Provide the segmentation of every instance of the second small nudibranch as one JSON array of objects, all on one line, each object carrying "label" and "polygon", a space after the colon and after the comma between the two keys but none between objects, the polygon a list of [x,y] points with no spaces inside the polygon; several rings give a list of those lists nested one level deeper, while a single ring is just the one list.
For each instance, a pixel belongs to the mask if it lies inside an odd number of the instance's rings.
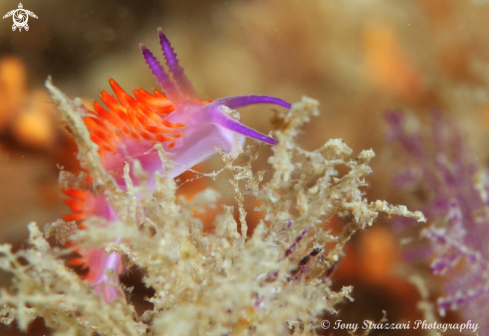
[{"label": "second small nudibranch", "polygon": [[172,154],[172,159],[176,165],[170,175],[174,178],[193,166],[206,160],[217,153],[216,148],[231,153],[244,144],[244,138],[248,137],[274,145],[277,141],[242,124],[230,111],[254,104],[273,104],[289,109],[291,105],[280,98],[258,95],[232,96],[209,101],[201,100],[180,65],[176,55],[161,27],[158,31],[161,48],[166,61],[168,73],[149,49],[140,44],[143,55],[150,69],[164,93],[155,90],[153,95],[142,89],[133,89],[134,98],[126,93],[114,80],[108,79],[116,97],[102,91],[101,98],[107,108],[98,103],[94,103],[94,110],[85,120],[91,134],[92,140],[97,143],[105,168],[117,178],[120,185],[124,188],[124,182],[121,177],[124,163],[136,157],[141,163],[144,170],[151,174],[162,169],[160,160],[153,146],[158,143],[163,144],[166,151]]},{"label": "second small nudibranch", "polygon": [[[92,140],[99,146],[98,152],[104,168],[114,177],[121,188],[126,188],[123,171],[126,162],[130,163],[137,159],[145,171],[150,174],[147,187],[154,188],[153,174],[164,169],[158,153],[153,147],[157,144],[162,144],[165,151],[171,153],[171,159],[176,163],[169,176],[175,177],[197,164],[206,160],[217,153],[217,149],[230,153],[243,145],[246,136],[273,145],[278,141],[243,125],[232,110],[255,104],[273,104],[289,109],[290,104],[281,99],[268,96],[254,95],[225,97],[210,101],[204,101],[199,98],[179,63],[174,51],[162,30],[158,29],[160,43],[166,62],[168,73],[155,57],[144,45],[140,45],[144,57],[163,92],[156,90],[152,94],[140,88],[133,89],[134,97],[126,93],[112,78],[108,80],[116,96],[103,91],[100,96],[105,107],[96,101],[93,108],[84,119]],[[116,299],[120,294],[118,278],[111,280],[107,274],[107,270],[113,270],[118,277],[124,270],[121,255],[114,253],[107,254],[103,248],[93,248],[88,250],[74,243],[70,243],[82,257],[71,260],[70,264],[88,268],[86,278],[93,288],[108,301]],[[108,223],[118,220],[116,213],[106,201],[105,196],[96,196],[87,191],[71,189],[63,191],[69,197],[66,201],[73,213],[64,217],[66,221],[76,221],[80,229],[84,228],[83,221],[89,217],[94,216],[105,218]]]}]

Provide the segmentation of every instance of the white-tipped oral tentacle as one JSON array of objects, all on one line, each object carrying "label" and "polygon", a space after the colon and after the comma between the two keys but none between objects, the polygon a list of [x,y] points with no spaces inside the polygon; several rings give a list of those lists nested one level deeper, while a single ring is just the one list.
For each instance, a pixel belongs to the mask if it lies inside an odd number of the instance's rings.
[{"label": "white-tipped oral tentacle", "polygon": [[223,111],[229,107],[216,103],[211,103],[212,107],[208,106],[210,111],[209,116],[212,123],[228,130],[242,135],[248,137],[264,142],[274,145],[278,143],[278,141],[247,126],[241,123],[240,121],[233,118]]}]

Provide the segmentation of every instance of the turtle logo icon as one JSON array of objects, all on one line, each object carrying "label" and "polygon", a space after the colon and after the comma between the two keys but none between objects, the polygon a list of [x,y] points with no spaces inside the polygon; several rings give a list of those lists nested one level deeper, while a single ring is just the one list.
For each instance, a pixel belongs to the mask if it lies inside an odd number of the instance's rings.
[{"label": "turtle logo icon", "polygon": [[11,16],[13,17],[13,23],[12,30],[15,31],[17,27],[18,28],[20,33],[23,27],[27,32],[29,29],[29,27],[27,23],[28,21],[28,16],[30,16],[37,19],[38,18],[33,12],[23,9],[23,5],[19,3],[18,8],[19,9],[13,10],[4,15],[3,18],[4,19]]}]

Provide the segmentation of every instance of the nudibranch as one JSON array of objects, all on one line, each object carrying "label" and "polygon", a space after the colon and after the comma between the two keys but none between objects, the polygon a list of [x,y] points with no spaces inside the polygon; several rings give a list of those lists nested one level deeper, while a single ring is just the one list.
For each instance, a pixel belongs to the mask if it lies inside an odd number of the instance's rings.
[{"label": "nudibranch", "polygon": [[[289,109],[291,105],[282,99],[261,95],[232,96],[209,101],[201,100],[180,65],[175,52],[163,31],[159,27],[158,32],[161,48],[166,62],[167,72],[152,52],[140,43],[140,47],[144,58],[162,91],[154,90],[152,94],[140,88],[133,89],[134,97],[126,93],[114,80],[109,78],[109,83],[116,96],[102,90],[100,97],[105,106],[97,102],[84,119],[92,140],[97,144],[102,163],[109,173],[113,175],[121,188],[125,188],[123,169],[125,163],[137,159],[145,171],[149,173],[148,187],[152,189],[154,182],[152,178],[154,173],[163,169],[161,161],[153,145],[161,143],[176,164],[169,176],[175,177],[197,164],[206,160],[217,153],[217,149],[230,153],[244,144],[246,136],[273,145],[278,141],[241,123],[234,110],[239,108],[257,104],[272,104]],[[106,255],[104,249],[93,249],[85,252],[81,246],[78,250],[82,258],[72,260],[71,264],[82,264],[89,268],[87,279],[97,292],[102,293],[106,301],[110,301],[118,296],[118,292],[106,274],[106,269],[112,269],[119,275],[123,269],[120,255],[114,253]],[[101,216],[110,221],[118,220],[116,215],[103,196],[96,198],[89,192],[71,189],[64,192],[71,198],[65,201],[71,208],[72,214],[65,217],[65,220],[75,220],[80,223],[89,216]]]},{"label": "nudibranch", "polygon": [[158,155],[152,147],[157,143],[161,143],[167,152],[172,153],[172,159],[176,164],[170,176],[175,177],[197,164],[204,161],[217,153],[216,148],[228,153],[232,152],[244,143],[245,136],[274,145],[277,141],[244,125],[231,112],[235,109],[256,104],[273,104],[289,109],[291,105],[280,98],[258,95],[232,96],[209,101],[201,100],[184,72],[170,43],[160,27],[158,31],[161,48],[166,61],[168,73],[152,53],[144,45],[140,44],[143,55],[164,94],[156,89],[153,95],[140,88],[133,89],[134,98],[126,93],[114,80],[108,79],[116,97],[104,91],[100,94],[105,107],[98,103],[94,103],[94,109],[85,120],[90,131],[92,140],[99,145],[99,149],[104,165],[118,180],[119,184],[123,187],[122,171],[124,162],[137,159],[141,162],[143,169],[151,174],[162,169]]},{"label": "nudibranch", "polygon": [[[97,293],[103,297],[106,302],[110,302],[119,296],[118,284],[119,282],[118,276],[124,271],[121,255],[114,253],[107,254],[103,248],[93,248],[88,250],[78,244],[68,241],[67,246],[73,248],[81,257],[71,259],[68,263],[73,266],[79,266],[86,271],[84,277]],[[90,192],[86,190],[72,189],[66,189],[62,191],[70,198],[65,199],[65,203],[70,207],[72,213],[63,217],[66,222],[77,221],[79,229],[86,229],[83,221],[92,216],[96,216],[104,218],[109,222],[114,221],[118,219],[113,209],[107,203],[104,195],[96,197]],[[110,278],[106,271],[112,269],[117,276],[116,278]]]}]

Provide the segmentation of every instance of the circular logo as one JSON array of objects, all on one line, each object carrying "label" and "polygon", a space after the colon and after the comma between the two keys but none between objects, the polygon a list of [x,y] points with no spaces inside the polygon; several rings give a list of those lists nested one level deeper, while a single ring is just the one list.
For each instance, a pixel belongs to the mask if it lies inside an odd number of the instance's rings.
[{"label": "circular logo", "polygon": [[27,14],[25,11],[21,10],[17,10],[13,16],[13,17],[15,24],[19,25],[23,25],[28,19]]},{"label": "circular logo", "polygon": [[330,326],[330,322],[327,320],[322,320],[321,323],[321,327],[324,329],[328,329]]}]

